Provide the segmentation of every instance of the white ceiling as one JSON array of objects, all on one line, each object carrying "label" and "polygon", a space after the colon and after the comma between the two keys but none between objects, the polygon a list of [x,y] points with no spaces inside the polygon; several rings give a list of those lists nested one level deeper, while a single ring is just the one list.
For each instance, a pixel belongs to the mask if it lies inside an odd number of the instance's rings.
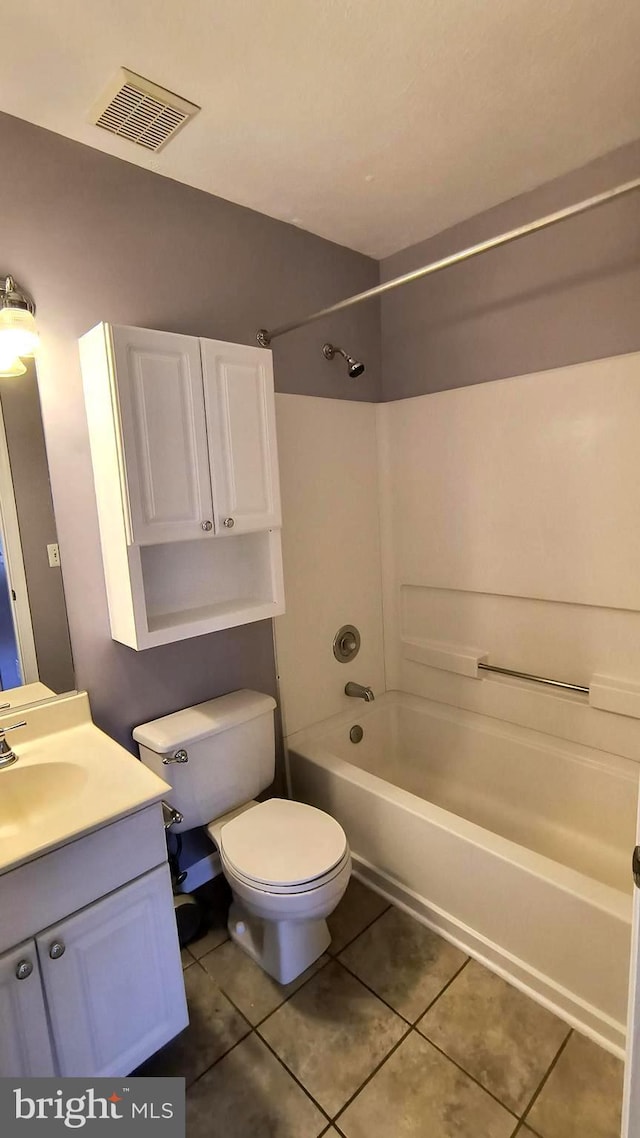
[{"label": "white ceiling", "polygon": [[[172,178],[248,206],[379,258],[578,166],[640,135],[640,4],[635,0],[225,0],[21,0],[2,6],[0,109]],[[154,156],[87,123],[87,112],[121,64],[201,105],[203,111],[160,153]]]}]

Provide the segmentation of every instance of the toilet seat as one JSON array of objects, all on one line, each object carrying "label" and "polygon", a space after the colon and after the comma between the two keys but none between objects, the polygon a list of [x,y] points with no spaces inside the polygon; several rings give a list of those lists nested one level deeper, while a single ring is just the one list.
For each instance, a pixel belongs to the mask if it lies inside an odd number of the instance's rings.
[{"label": "toilet seat", "polygon": [[346,835],[338,822],[329,815],[307,804],[279,799],[270,799],[238,815],[222,826],[219,839],[219,848],[222,861],[230,874],[250,887],[264,892],[281,893],[297,893],[319,888],[341,872],[349,855]]},{"label": "toilet seat", "polygon": [[351,857],[348,847],[339,863],[328,872],[315,879],[288,886],[268,884],[257,881],[242,874],[228,863],[223,854],[221,858],[224,872],[230,882],[245,886],[257,893],[290,896],[297,894],[308,893],[321,889],[332,882],[342,874],[346,867],[350,867]]}]

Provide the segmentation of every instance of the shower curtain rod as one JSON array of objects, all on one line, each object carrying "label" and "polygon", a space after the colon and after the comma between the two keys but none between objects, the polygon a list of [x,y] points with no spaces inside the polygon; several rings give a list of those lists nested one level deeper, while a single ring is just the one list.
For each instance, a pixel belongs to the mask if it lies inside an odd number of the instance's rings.
[{"label": "shower curtain rod", "polygon": [[255,336],[260,346],[267,348],[275,337],[285,334],[347,308],[423,278],[440,270],[469,259],[492,249],[505,245],[534,232],[540,231],[568,218],[588,211],[634,190],[640,189],[640,177],[531,222],[437,260],[417,269],[347,298],[298,320],[281,325],[272,330],[260,329]]}]

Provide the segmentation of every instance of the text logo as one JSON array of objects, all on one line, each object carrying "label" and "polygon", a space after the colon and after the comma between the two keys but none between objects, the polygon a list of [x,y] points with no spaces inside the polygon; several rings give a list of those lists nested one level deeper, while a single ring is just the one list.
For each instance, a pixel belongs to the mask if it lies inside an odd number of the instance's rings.
[{"label": "text logo", "polygon": [[102,1138],[147,1138],[185,1138],[185,1080],[178,1078],[129,1078],[123,1084],[111,1079],[45,1078],[0,1080],[0,1118],[2,1122],[2,1138],[47,1138],[79,1130],[88,1136],[100,1134]]}]

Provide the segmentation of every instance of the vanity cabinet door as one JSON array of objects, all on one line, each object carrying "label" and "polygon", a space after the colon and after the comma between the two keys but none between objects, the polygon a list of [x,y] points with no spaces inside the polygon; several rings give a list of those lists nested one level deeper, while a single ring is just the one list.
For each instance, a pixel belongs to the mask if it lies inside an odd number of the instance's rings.
[{"label": "vanity cabinet door", "polygon": [[23,1077],[50,1076],[55,1073],[35,942],[29,941],[7,952],[0,956],[0,1077],[19,1078]]},{"label": "vanity cabinet door", "polygon": [[112,326],[111,331],[114,369],[124,460],[123,474],[128,505],[129,544],[148,544],[206,538],[213,532],[212,503],[200,353],[197,338],[124,326]]},{"label": "vanity cabinet door", "polygon": [[217,532],[233,534],[267,529],[281,525],[272,359],[270,351],[221,341],[201,340],[202,361],[210,459]]},{"label": "vanity cabinet door", "polygon": [[57,1058],[58,1072],[61,1076],[125,1076],[183,1029],[188,1019],[169,872],[166,863],[39,935],[37,942]]}]

